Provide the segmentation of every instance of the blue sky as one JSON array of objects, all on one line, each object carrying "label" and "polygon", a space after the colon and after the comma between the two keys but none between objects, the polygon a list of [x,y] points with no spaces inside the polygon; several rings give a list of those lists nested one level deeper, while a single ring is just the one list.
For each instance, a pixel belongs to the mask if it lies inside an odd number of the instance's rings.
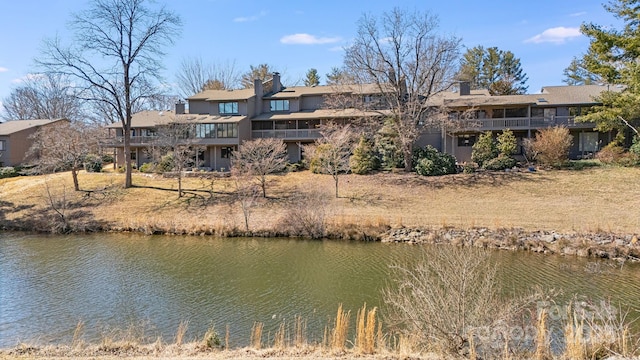
[{"label": "blue sky", "polygon": [[[244,72],[252,65],[267,63],[282,73],[286,82],[300,81],[309,68],[316,68],[322,76],[342,63],[343,49],[356,34],[358,19],[366,12],[377,15],[396,6],[412,11],[429,11],[439,17],[441,34],[459,36],[465,47],[484,46],[496,46],[503,50],[509,50],[521,59],[522,66],[529,78],[529,93],[538,92],[543,85],[562,85],[562,73],[573,57],[585,53],[589,41],[577,31],[581,23],[590,22],[606,26],[619,26],[618,20],[605,11],[600,0],[539,0],[535,1],[503,0],[492,1],[462,0],[429,1],[421,0],[346,0],[298,1],[188,0],[159,0],[180,15],[184,25],[175,45],[166,51],[164,78],[169,85],[173,82],[182,60],[187,57],[198,57],[214,63],[235,62],[237,68]],[[33,60],[39,55],[43,38],[58,35],[65,37],[70,13],[85,9],[88,1],[76,0],[0,0],[0,100],[5,99],[27,74],[34,71]]]}]

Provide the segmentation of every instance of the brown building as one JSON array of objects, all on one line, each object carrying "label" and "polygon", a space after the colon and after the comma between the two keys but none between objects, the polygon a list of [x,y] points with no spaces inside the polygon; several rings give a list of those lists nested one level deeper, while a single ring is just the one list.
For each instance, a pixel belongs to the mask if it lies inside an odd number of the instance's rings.
[{"label": "brown building", "polygon": [[36,119],[32,120],[16,120],[0,123],[0,167],[5,166],[16,166],[23,163],[27,152],[32,144],[31,136],[40,128],[54,123],[70,120],[64,119]]}]

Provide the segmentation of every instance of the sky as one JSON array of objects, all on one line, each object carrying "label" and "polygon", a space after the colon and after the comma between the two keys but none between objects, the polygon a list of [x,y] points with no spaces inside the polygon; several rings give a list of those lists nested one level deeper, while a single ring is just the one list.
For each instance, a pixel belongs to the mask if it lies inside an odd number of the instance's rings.
[{"label": "sky", "polygon": [[[201,58],[204,62],[217,64],[232,63],[242,72],[248,71],[250,65],[266,63],[283,74],[283,80],[290,85],[301,84],[307,70],[315,67],[321,76],[321,85],[332,67],[341,66],[344,50],[356,34],[359,20],[365,13],[377,16],[396,7],[410,11],[429,12],[439,18],[439,34],[460,37],[464,50],[478,45],[511,51],[521,60],[522,68],[528,76],[528,93],[538,93],[543,86],[562,85],[563,72],[574,56],[579,56],[588,50],[589,40],[578,31],[582,22],[620,28],[620,22],[604,9],[600,0],[539,0],[535,1],[507,0],[480,1],[476,0],[323,0],[319,1],[297,0],[260,1],[232,0],[156,0],[180,15],[183,25],[174,45],[165,49],[163,78],[169,88],[175,88],[175,79],[183,60],[189,58]],[[28,74],[38,71],[33,62],[41,53],[43,39],[57,36],[69,40],[68,22],[71,14],[87,8],[89,2],[85,0],[0,0],[0,103]]]}]

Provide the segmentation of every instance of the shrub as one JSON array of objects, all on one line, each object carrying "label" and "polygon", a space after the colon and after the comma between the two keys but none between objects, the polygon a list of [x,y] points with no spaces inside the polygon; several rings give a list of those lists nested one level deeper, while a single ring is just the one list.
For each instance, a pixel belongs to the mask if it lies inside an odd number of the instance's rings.
[{"label": "shrub", "polygon": [[90,172],[101,172],[102,170],[103,164],[103,160],[101,156],[94,154],[90,154],[85,157],[84,162],[84,167],[85,171]]},{"label": "shrub", "polygon": [[102,156],[102,160],[103,164],[113,163],[114,162],[114,158],[112,154],[103,154]]},{"label": "shrub", "polygon": [[428,145],[424,148],[421,148],[414,150],[413,158],[413,162],[415,165],[415,169],[417,174],[425,176],[437,176],[456,173],[456,164],[455,157],[449,154],[439,152],[432,146]]},{"label": "shrub", "polygon": [[379,154],[380,162],[379,167],[385,169],[401,168],[404,167],[404,157],[397,143],[397,134],[386,125],[375,135],[375,151]]},{"label": "shrub", "polygon": [[368,140],[362,135],[354,151],[353,155],[350,158],[350,167],[352,172],[356,174],[366,174],[371,172],[379,167],[379,161],[375,154],[374,148]]},{"label": "shrub", "polygon": [[566,127],[552,127],[551,128],[543,129],[539,131],[531,145],[532,147],[531,151],[535,153],[535,157],[541,165],[556,167],[561,167],[569,160],[569,150],[573,142],[573,138]]},{"label": "shrub", "polygon": [[479,167],[477,163],[473,162],[465,162],[462,166],[462,172],[466,174],[468,174],[475,173]]},{"label": "shrub", "polygon": [[20,175],[18,171],[13,167],[1,167],[0,170],[0,178],[5,178],[16,177]]},{"label": "shrub", "polygon": [[608,165],[629,166],[634,166],[640,164],[640,157],[631,151],[627,152],[620,146],[615,143],[610,143],[610,144],[601,149],[596,155],[596,159],[600,160],[604,164]]},{"label": "shrub", "polygon": [[157,165],[156,167],[156,171],[162,173],[172,171],[174,167],[173,153],[170,152],[162,157],[160,161]]},{"label": "shrub", "polygon": [[321,144],[316,146],[311,155],[309,161],[309,167],[310,171],[316,174],[319,174],[324,172],[322,165],[322,158],[330,151],[331,145],[329,144]]},{"label": "shrub", "polygon": [[157,164],[151,163],[145,163],[141,165],[139,171],[143,173],[151,173],[155,171],[156,165]]},{"label": "shrub", "polygon": [[487,131],[479,136],[478,139],[472,148],[472,161],[477,163],[479,166],[483,166],[484,162],[490,160],[494,158],[498,155],[498,151],[494,142],[491,131]]},{"label": "shrub", "polygon": [[488,170],[502,170],[512,168],[516,165],[517,161],[511,157],[507,156],[501,153],[499,156],[488,161],[484,163],[484,168]]},{"label": "shrub", "polygon": [[497,149],[499,153],[506,156],[510,156],[511,154],[515,153],[517,146],[517,140],[513,133],[510,129],[505,129],[497,138]]}]

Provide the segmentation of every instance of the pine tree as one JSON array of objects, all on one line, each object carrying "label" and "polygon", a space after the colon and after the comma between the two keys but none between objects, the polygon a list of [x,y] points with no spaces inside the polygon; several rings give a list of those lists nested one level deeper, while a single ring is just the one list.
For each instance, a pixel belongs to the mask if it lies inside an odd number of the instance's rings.
[{"label": "pine tree", "polygon": [[520,61],[511,51],[505,51],[501,50],[496,47],[485,48],[481,46],[477,46],[468,50],[463,56],[459,73],[460,80],[469,81],[472,89],[488,89],[492,95],[505,95],[524,94],[527,90],[526,82],[528,78],[522,69]]},{"label": "pine tree", "polygon": [[319,85],[320,81],[320,77],[317,70],[318,69],[312,68],[307,71],[305,80],[304,81],[305,86],[315,86]]}]

